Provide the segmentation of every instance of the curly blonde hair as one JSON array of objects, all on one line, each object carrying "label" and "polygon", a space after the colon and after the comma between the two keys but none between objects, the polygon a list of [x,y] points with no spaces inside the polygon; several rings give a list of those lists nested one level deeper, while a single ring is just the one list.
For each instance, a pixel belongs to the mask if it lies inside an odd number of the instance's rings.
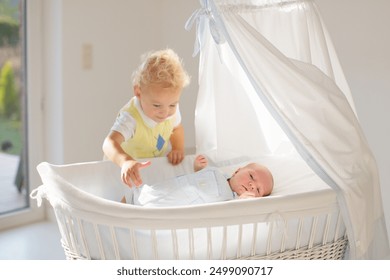
[{"label": "curly blonde hair", "polygon": [[138,86],[140,87],[152,85],[160,85],[165,88],[185,88],[190,82],[190,77],[184,69],[181,59],[178,56],[172,49],[165,49],[160,51],[150,52],[143,56],[144,61],[133,74],[133,86]]}]

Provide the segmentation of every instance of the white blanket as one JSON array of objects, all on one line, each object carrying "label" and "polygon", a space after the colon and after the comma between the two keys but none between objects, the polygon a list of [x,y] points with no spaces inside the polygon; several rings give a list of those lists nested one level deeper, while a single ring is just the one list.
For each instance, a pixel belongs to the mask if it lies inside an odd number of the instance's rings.
[{"label": "white blanket", "polygon": [[231,190],[226,178],[216,167],[209,167],[200,171],[167,179],[155,184],[150,185],[146,184],[138,188],[130,188],[126,193],[126,201],[135,205],[158,207],[163,207],[189,205],[201,204],[229,200],[234,199],[234,194]]}]

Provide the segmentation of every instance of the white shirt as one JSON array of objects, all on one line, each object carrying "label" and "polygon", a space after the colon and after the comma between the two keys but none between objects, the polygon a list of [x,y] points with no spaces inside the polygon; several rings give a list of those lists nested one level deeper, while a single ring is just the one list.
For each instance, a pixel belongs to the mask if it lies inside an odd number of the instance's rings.
[{"label": "white shirt", "polygon": [[[117,117],[111,129],[112,130],[121,133],[125,140],[126,141],[134,136],[136,126],[136,122],[134,118],[126,111],[121,111]],[[146,125],[152,128],[158,124],[158,123],[153,120],[144,114],[139,101],[137,97],[133,97],[126,105],[127,108],[134,99],[134,105],[140,114],[143,120]],[[179,109],[179,105],[177,105],[177,109],[175,115],[168,118],[175,118],[174,127],[178,126],[181,122],[181,114]]]}]

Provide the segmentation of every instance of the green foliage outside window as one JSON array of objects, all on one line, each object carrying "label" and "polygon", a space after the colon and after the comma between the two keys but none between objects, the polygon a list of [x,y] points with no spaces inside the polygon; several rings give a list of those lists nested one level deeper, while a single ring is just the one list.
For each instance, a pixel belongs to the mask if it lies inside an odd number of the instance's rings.
[{"label": "green foliage outside window", "polygon": [[19,24],[16,22],[12,20],[0,17],[0,47],[5,46],[16,46],[19,42]]},{"label": "green foliage outside window", "polygon": [[12,65],[9,61],[6,61],[1,70],[0,75],[0,116],[4,117],[8,119],[19,119],[19,103],[17,90],[15,84],[15,77]]},{"label": "green foliage outside window", "polygon": [[0,47],[9,46],[14,46],[18,45],[19,41],[19,14],[18,1],[0,0]]}]

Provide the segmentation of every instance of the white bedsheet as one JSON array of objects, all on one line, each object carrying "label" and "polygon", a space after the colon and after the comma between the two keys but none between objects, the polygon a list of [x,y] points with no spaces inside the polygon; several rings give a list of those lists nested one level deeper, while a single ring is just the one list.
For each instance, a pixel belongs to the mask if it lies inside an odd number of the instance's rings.
[{"label": "white bedsheet", "polygon": [[[119,202],[125,194],[130,188],[122,183],[120,177],[120,168],[108,160],[99,162],[92,162],[80,163],[56,166],[47,163],[43,163],[38,166],[38,170],[44,182],[50,183],[54,176],[59,176],[68,183],[75,187],[74,191],[79,191],[86,192],[83,194],[118,202]],[[272,173],[274,178],[274,188],[269,198],[301,194],[309,194],[318,191],[324,191],[330,194],[334,193],[332,189],[321,180],[310,168],[303,160],[295,156],[282,156],[278,157],[263,157],[249,160],[247,159],[241,159],[217,163],[216,164],[224,174],[233,174],[236,169],[250,162],[257,162],[268,167]],[[181,164],[174,166],[168,163],[167,158],[156,158],[150,159],[153,163],[148,167],[141,170],[141,175],[144,183],[152,185],[170,178],[193,172],[193,162],[196,155],[187,155]]]}]

